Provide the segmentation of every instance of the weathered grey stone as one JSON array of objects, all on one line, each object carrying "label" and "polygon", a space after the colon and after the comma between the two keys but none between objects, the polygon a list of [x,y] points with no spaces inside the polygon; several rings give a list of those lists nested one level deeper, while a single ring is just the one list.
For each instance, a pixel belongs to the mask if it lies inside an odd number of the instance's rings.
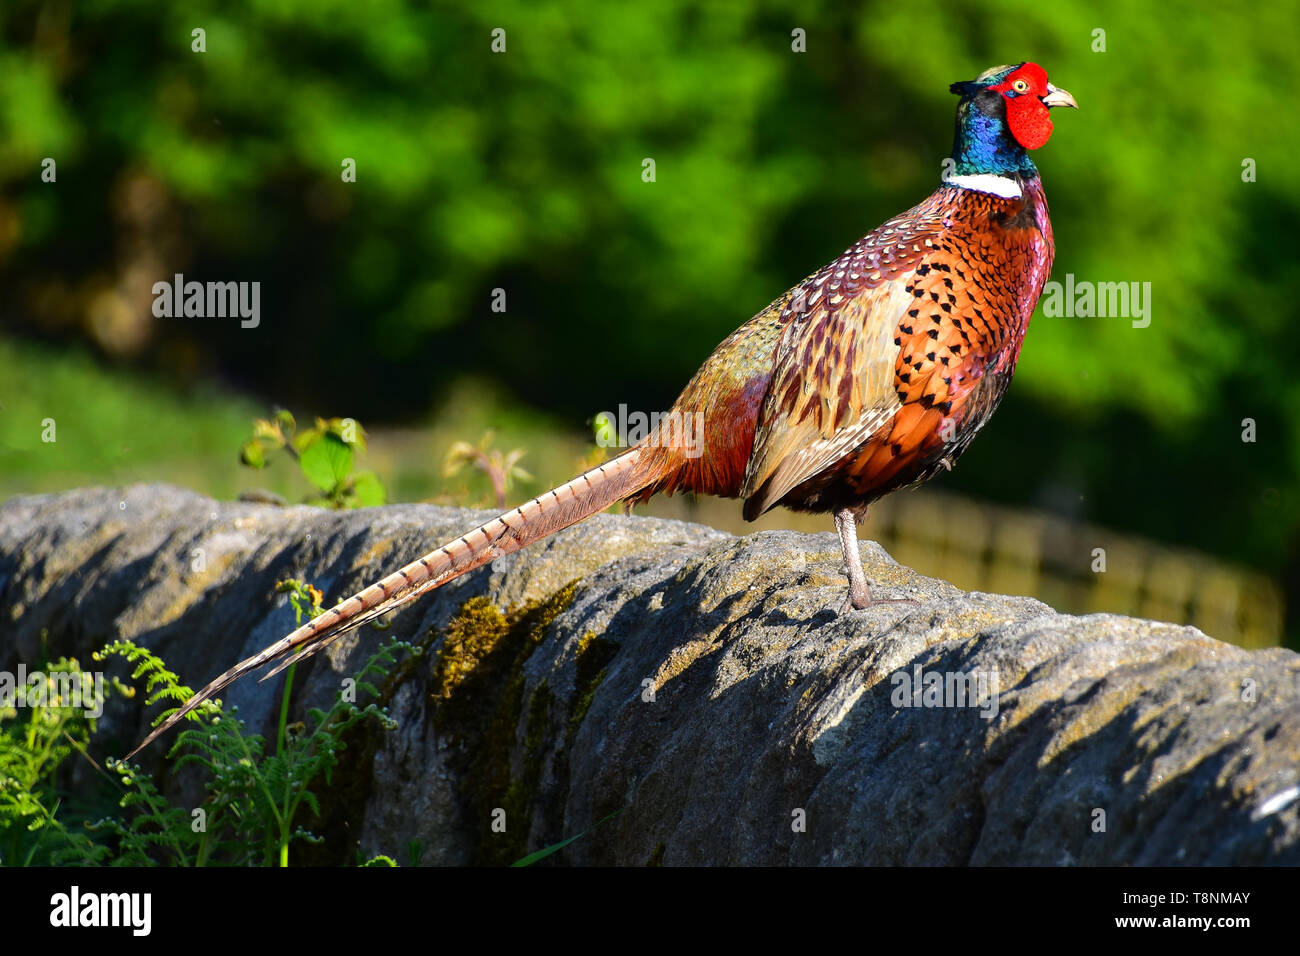
[{"label": "weathered grey stone", "polygon": [[[873,542],[863,542],[864,564],[879,596],[915,599],[838,616],[845,580],[834,536],[769,532],[738,538],[695,525],[605,514],[453,583],[395,615],[390,634],[428,643],[428,651],[389,683],[387,704],[399,727],[358,742],[330,788],[353,795],[329,811],[366,854],[387,852],[404,862],[410,841],[419,841],[427,864],[506,860],[598,826],[551,860],[574,863],[935,864],[1300,864],[1300,656],[1280,649],[1247,652],[1188,628],[1109,615],[1066,617],[1031,599],[963,592],[897,565]],[[299,576],[323,588],[330,603],[481,521],[482,514],[413,504],[346,513],[216,501],[156,484],[13,499],[0,507],[0,667],[32,666],[45,653],[80,658],[119,635],[154,648],[193,687],[292,629],[292,612],[273,586],[277,578]],[[325,705],[384,638],[365,627],[300,668],[294,710]],[[918,669],[943,675],[996,674],[998,694],[984,706],[900,707],[898,683]],[[445,697],[435,669],[451,622],[500,636],[499,650]],[[257,733],[271,734],[282,684],[238,682],[224,696]],[[106,713],[101,755],[120,755],[145,733],[148,717],[134,701]],[[533,618],[501,620],[468,600],[533,607]],[[506,835],[488,826],[496,808],[507,810]],[[355,846],[333,846],[339,862],[351,862]],[[532,627],[546,608],[557,613],[545,628]],[[143,756],[152,767],[171,741]]]}]

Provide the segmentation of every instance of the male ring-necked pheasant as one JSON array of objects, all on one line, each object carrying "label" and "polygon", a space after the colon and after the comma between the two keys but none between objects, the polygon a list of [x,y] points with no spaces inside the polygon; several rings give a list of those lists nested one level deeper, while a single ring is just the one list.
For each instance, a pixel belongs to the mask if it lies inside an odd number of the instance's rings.
[{"label": "male ring-necked pheasant", "polygon": [[1028,151],[1044,146],[1052,131],[1049,108],[1077,105],[1069,93],[1050,84],[1041,66],[1027,62],[988,70],[974,81],[951,84],[959,99],[951,170],[930,197],[871,232],[838,258],[781,296],[724,341],[706,361],[672,407],[682,416],[703,413],[703,452],[690,457],[681,433],[662,432],[578,477],[492,520],[352,596],[212,681],[136,748],[134,754],[227,684],[266,663],[281,661],[266,677],[320,649],[344,633],[454,578],[622,501],[642,501],[657,493],[689,492],[745,499],[744,516],[750,520],[776,505],[834,515],[848,571],[849,589],[844,611],[873,604],[861,564],[856,529],[871,501],[951,467],[996,408],[1010,381],[1032,313],[1052,266],[1053,237],[1042,185]]}]

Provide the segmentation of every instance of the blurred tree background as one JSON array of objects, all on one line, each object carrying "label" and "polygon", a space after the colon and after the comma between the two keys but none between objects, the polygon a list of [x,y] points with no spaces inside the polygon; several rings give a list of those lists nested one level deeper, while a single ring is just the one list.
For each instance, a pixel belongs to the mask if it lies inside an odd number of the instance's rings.
[{"label": "blurred tree background", "polygon": [[[603,408],[663,409],[717,342],[782,291],[934,188],[951,144],[954,99],[946,87],[993,65],[1033,58],[1080,101],[1039,155],[1058,243],[1054,279],[1152,283],[1152,319],[1035,317],[1008,399],[941,490],[1195,549],[1265,573],[1286,592],[1291,640],[1300,632],[1300,349],[1291,333],[1300,298],[1297,2],[1234,8],[1184,3],[876,2],[426,3],[409,0],[198,0],[182,5],[149,0],[7,0],[0,15],[0,495],[161,476],[221,495],[239,491],[235,454],[254,417],[283,404],[301,415],[351,415],[365,423],[393,499],[428,497],[437,460],[397,467],[398,449],[416,433],[474,441],[485,427],[529,448],[530,492],[567,475],[590,444],[589,419]],[[151,287],[178,272],[190,280],[260,281],[262,322],[253,330],[232,319],[154,318]],[[40,422],[57,419],[58,444],[42,444]],[[792,30],[806,31],[806,52],[792,51]],[[506,312],[491,311],[494,289],[506,291]],[[1258,440],[1243,442],[1243,419],[1254,419]],[[642,181],[643,159],[656,161],[655,182]],[[56,161],[56,182],[41,179],[45,159]],[[342,179],[343,160],[355,160],[356,182]]]}]

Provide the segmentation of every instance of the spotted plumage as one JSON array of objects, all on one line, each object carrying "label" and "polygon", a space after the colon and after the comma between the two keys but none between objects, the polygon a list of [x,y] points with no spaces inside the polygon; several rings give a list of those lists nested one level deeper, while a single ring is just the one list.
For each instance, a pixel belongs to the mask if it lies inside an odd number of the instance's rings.
[{"label": "spotted plumage", "polygon": [[1032,312],[1052,265],[1053,238],[1042,186],[1028,151],[1045,145],[1052,130],[1049,108],[1076,105],[1035,63],[996,68],[950,89],[960,96],[950,176],[924,201],[881,226],[776,300],[719,345],[673,404],[680,417],[703,415],[703,448],[695,455],[680,432],[654,435],[625,453],[464,535],[357,593],[281,640],[215,678],[143,742],[137,751],[240,676],[276,661],[278,670],[320,650],[347,631],[502,555],[506,555],[616,503],[677,491],[743,498],[746,519],[777,506],[834,514],[849,576],[848,609],[872,605],[858,550],[855,526],[874,499],[951,467],[997,406],[1011,379]]}]

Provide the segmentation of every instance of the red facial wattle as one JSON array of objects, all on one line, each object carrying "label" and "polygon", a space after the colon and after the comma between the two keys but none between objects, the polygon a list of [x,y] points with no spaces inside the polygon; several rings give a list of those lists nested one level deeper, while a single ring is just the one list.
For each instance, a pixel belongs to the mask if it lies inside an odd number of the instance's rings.
[{"label": "red facial wattle", "polygon": [[1027,149],[1035,150],[1046,144],[1052,133],[1053,126],[1048,107],[1041,100],[1049,93],[1047,73],[1035,63],[1025,63],[1006,77],[1002,83],[991,88],[1003,96],[1006,107],[1007,124],[1010,131],[1020,145]]},{"label": "red facial wattle", "polygon": [[1053,126],[1049,111],[1034,95],[1023,95],[1007,101],[1007,121],[1009,129],[1018,142],[1027,149],[1032,150],[1039,148],[1046,144],[1052,133]]}]

